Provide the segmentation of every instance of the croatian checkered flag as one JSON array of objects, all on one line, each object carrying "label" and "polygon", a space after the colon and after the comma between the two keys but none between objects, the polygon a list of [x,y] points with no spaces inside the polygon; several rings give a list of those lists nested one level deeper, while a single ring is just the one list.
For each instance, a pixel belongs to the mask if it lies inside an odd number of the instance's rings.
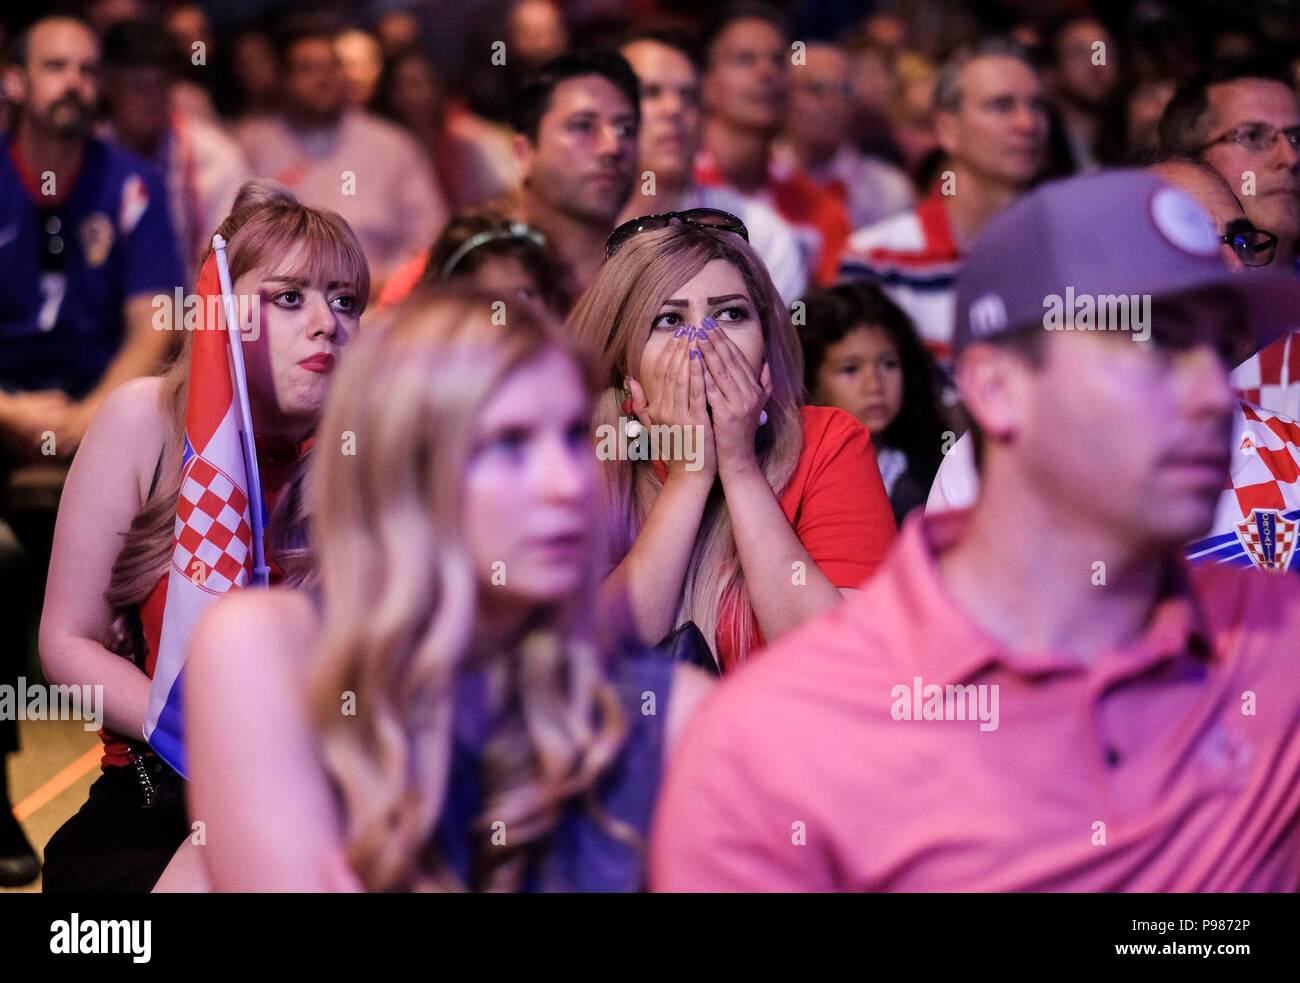
[{"label": "croatian checkered flag", "polygon": [[1231,485],[1220,498],[1211,535],[1187,547],[1187,556],[1194,562],[1216,562],[1274,572],[1300,572],[1300,560],[1296,559],[1300,514],[1300,423],[1242,400],[1234,424],[1234,445],[1231,469]]},{"label": "croatian checkered flag", "polygon": [[[156,752],[180,774],[185,775],[182,711],[183,666],[193,628],[209,605],[252,582],[266,584],[261,532],[264,512],[252,438],[252,430],[234,300],[225,259],[225,242],[216,236],[213,251],[200,272],[197,290],[201,304],[192,343],[181,482],[175,525],[175,538],[159,647],[145,725],[145,737]],[[258,490],[250,500],[250,488]]]}]

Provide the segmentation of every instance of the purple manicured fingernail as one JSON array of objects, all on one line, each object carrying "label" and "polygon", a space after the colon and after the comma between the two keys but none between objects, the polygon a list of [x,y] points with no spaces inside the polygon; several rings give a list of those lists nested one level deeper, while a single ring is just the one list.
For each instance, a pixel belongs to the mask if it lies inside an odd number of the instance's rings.
[{"label": "purple manicured fingernail", "polygon": [[690,326],[683,326],[675,331],[673,337],[676,338],[681,338],[685,335],[687,331]]},{"label": "purple manicured fingernail", "polygon": [[701,324],[702,328],[706,331],[715,329],[717,327],[717,323],[715,319],[709,317],[702,320]]},{"label": "purple manicured fingernail", "polygon": [[702,357],[698,349],[692,348],[689,353],[689,359],[694,359]]}]

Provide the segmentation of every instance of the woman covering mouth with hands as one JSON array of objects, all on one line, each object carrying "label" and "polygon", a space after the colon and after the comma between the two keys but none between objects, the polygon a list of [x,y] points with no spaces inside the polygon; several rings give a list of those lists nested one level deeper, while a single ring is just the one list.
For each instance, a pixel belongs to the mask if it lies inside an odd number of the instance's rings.
[{"label": "woman covering mouth with hands", "polygon": [[802,357],[793,324],[738,218],[712,209],[631,220],[611,235],[607,260],[569,318],[570,330],[593,351],[605,389],[596,406],[597,434],[603,426],[622,426],[633,441],[648,427],[699,427],[704,453],[664,460],[605,460],[602,470],[610,549],[600,597],[602,612],[614,627],[653,645],[688,621],[699,626],[721,671],[730,670],[764,644],[829,608],[875,572],[897,531],[866,429],[843,410],[802,405]]}]

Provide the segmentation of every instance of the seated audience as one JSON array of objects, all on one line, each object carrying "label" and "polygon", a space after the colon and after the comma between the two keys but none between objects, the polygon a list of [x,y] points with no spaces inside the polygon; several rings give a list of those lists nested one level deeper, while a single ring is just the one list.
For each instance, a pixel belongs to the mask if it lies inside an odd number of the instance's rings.
[{"label": "seated audience", "polygon": [[624,40],[620,50],[640,80],[641,118],[638,170],[640,178],[623,210],[623,218],[701,208],[719,209],[737,215],[748,229],[751,245],[763,260],[780,295],[789,304],[807,288],[809,273],[794,229],[762,201],[723,186],[704,186],[694,179],[693,167],[700,145],[702,121],[699,74],[694,57],[684,41],[670,33],[637,33]]},{"label": "seated audience", "polygon": [[[1216,565],[1188,566],[1181,548],[1211,526],[1230,455],[1231,367],[1241,348],[1281,332],[1300,292],[1293,280],[1229,271],[1211,218],[1184,193],[1142,172],[1117,171],[1046,185],[994,217],[973,247],[959,281],[955,340],[958,387],[978,430],[983,484],[973,509],[934,517],[914,512],[889,559],[861,595],[782,640],[703,707],[670,771],[652,841],[652,884],[660,890],[1189,892],[1282,891],[1300,883],[1300,688],[1291,641],[1300,630],[1300,582]],[[1132,293],[1152,297],[1145,341],[1134,331],[1089,330],[1070,311],[1059,330],[1044,331],[1043,296],[1064,296],[1067,286],[1089,295]],[[1268,713],[1243,713],[1242,693],[1268,694]]]},{"label": "seated audience", "polygon": [[[319,588],[248,591],[214,606],[197,631],[187,671],[193,814],[208,830],[202,860],[215,889],[239,891],[635,891],[644,884],[644,845],[664,763],[693,705],[712,683],[703,674],[651,651],[597,646],[591,623],[596,473],[589,441],[591,379],[554,322],[528,302],[511,302],[506,319],[494,317],[492,294],[421,292],[406,301],[389,327],[362,336],[344,363],[326,412],[307,490],[313,540],[319,557]],[[355,455],[337,453],[336,434],[356,434]]]},{"label": "seated audience", "polygon": [[282,87],[279,112],[245,121],[237,134],[254,174],[276,180],[292,189],[306,204],[336,210],[355,231],[363,245],[377,284],[382,284],[395,269],[426,246],[445,225],[449,214],[424,152],[407,132],[348,104],[344,76],[335,45],[337,31],[328,20],[291,22],[283,35],[279,51]]}]

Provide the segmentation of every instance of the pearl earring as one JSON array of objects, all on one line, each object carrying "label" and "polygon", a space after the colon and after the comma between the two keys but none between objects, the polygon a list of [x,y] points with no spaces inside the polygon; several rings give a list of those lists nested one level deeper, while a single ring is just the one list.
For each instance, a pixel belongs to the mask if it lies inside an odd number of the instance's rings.
[{"label": "pearl earring", "polygon": [[766,410],[760,411],[760,416],[757,424],[761,427],[767,423],[769,418]]},{"label": "pearl earring", "polygon": [[632,413],[632,403],[630,390],[626,385],[623,391],[624,396],[620,408],[625,418],[624,429],[629,440],[635,440],[644,432],[644,427]]}]

